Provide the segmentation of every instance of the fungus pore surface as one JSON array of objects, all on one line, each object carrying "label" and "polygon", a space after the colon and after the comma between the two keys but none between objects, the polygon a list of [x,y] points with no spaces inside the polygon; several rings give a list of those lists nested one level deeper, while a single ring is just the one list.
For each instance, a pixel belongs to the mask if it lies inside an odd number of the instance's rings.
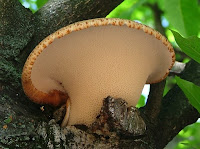
[{"label": "fungus pore surface", "polygon": [[[22,81],[25,92],[31,99],[38,103],[49,103],[41,99],[43,101],[38,101],[39,96],[45,95],[52,91],[57,91],[63,93],[63,99],[67,93],[71,101],[71,108],[69,120],[69,125],[78,124],[84,124],[89,125],[94,121],[99,112],[102,105],[102,100],[109,95],[115,98],[122,98],[126,100],[130,106],[135,106],[140,98],[141,92],[145,83],[155,83],[164,79],[167,75],[175,60],[173,48],[167,40],[161,34],[147,26],[129,20],[115,19],[105,19],[96,19],[79,22],[63,28],[52,34],[43,40],[33,51],[30,55],[24,67],[22,77]],[[26,91],[27,85],[31,88]]]}]

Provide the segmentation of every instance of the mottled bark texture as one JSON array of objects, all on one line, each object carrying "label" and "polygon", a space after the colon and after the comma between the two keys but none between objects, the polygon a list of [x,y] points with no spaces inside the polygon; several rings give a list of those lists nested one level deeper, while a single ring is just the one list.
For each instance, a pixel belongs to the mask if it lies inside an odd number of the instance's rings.
[{"label": "mottled bark texture", "polygon": [[[105,117],[107,116],[112,120],[111,124],[108,120],[108,126],[113,125],[114,127],[108,135],[100,134],[94,134],[93,129],[82,126],[62,128],[55,121],[52,117],[54,109],[45,105],[43,113],[40,109],[40,106],[33,103],[24,95],[21,85],[20,77],[23,65],[28,55],[37,44],[46,36],[60,28],[74,22],[82,20],[100,17],[104,17],[123,0],[50,0],[44,7],[34,14],[22,6],[18,0],[0,0],[0,148],[76,148],[80,147],[91,148],[154,148],[161,149],[182,129],[186,126],[196,121],[199,116],[198,112],[191,106],[181,90],[176,86],[161,100],[162,85],[154,85],[150,98],[146,107],[140,109],[140,114],[144,119],[147,129],[145,133],[136,137],[131,135],[138,132],[132,130],[132,126],[136,126],[141,123],[133,123],[133,119],[139,119],[142,117],[133,117],[130,113],[134,110],[130,107],[123,106],[125,112],[128,116],[124,119],[126,123],[131,125],[128,127],[124,123],[120,123],[121,119],[112,114],[101,114]],[[200,65],[195,62],[191,62],[181,76],[185,79],[200,85]],[[154,100],[160,100],[154,104]],[[127,134],[123,132],[130,130]],[[118,102],[115,103],[112,104],[116,106]],[[105,105],[102,109],[106,109]],[[130,112],[126,112],[127,108]]]}]

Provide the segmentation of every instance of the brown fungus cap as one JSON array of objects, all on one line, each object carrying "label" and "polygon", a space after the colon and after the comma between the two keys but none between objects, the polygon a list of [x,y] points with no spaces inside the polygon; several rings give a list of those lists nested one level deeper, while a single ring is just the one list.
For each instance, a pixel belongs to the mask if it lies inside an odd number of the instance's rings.
[{"label": "brown fungus cap", "polygon": [[88,125],[94,121],[102,105],[102,100],[109,95],[118,98],[124,98],[130,105],[135,106],[140,96],[143,87],[145,83],[156,83],[166,78],[175,61],[175,54],[171,45],[165,37],[158,32],[151,28],[142,24],[127,20],[117,19],[100,18],[78,22],[65,27],[50,35],[46,38],[32,51],[25,64],[22,75],[22,83],[25,92],[30,99],[37,103],[44,104],[59,105],[65,103],[69,95],[71,102],[71,108],[69,122],[70,125],[77,124],[84,124]]}]

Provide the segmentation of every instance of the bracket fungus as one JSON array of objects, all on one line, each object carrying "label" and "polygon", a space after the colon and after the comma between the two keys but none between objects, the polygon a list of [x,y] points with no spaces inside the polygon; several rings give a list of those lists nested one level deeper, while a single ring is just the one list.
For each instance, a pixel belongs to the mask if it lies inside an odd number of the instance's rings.
[{"label": "bracket fungus", "polygon": [[175,61],[175,54],[173,48],[166,38],[152,28],[133,21],[118,19],[99,18],[75,23],[62,28],[47,37],[37,45],[28,58],[24,66],[22,77],[22,83],[24,91],[29,98],[33,101],[40,104],[50,104],[56,106],[67,103],[67,107],[70,107],[70,114],[68,109],[62,125],[66,125],[68,120],[68,125],[81,124],[89,125],[94,121],[101,108],[103,99],[109,95],[116,98],[122,98],[126,100],[130,106],[135,106],[139,99],[142,90],[145,83],[156,83],[166,78]]}]

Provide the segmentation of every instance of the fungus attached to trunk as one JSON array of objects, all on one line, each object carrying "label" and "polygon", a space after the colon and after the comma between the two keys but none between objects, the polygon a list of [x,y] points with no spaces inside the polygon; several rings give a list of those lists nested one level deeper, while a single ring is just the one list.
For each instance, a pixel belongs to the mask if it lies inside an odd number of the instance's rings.
[{"label": "fungus attached to trunk", "polygon": [[[142,89],[145,83],[155,83],[164,79],[168,74],[175,61],[175,55],[172,47],[165,37],[153,29],[144,25],[128,20],[100,18],[78,22],[65,27],[52,34],[46,38],[32,51],[25,64],[22,75],[22,82],[25,93],[33,101],[40,104],[50,104],[56,106],[66,103],[68,96],[71,103],[68,125],[79,124],[84,124],[88,125],[94,121],[99,112],[102,105],[102,100],[109,95],[116,98],[122,98],[126,100],[130,106],[135,106],[139,100]],[[67,124],[65,119],[64,124]]]}]

